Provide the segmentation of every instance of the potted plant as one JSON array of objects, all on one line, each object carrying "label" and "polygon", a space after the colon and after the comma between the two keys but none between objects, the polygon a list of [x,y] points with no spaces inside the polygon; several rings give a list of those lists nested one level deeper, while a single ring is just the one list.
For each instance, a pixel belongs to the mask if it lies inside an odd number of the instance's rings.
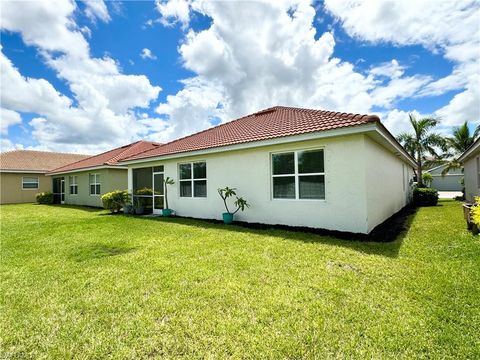
[{"label": "potted plant", "polygon": [[173,179],[169,177],[167,177],[164,179],[165,189],[165,207],[162,211],[162,215],[166,217],[167,217],[171,216],[172,212],[172,209],[169,208],[168,199],[168,193],[167,191],[168,185],[172,185],[175,183]]},{"label": "potted plant", "polygon": [[143,196],[153,196],[153,190],[150,188],[145,187],[136,191],[135,195],[140,195],[134,197],[134,204],[135,214],[140,215],[145,213],[145,209],[148,204],[146,203],[151,199]]},{"label": "potted plant", "polygon": [[134,213],[134,207],[132,203],[132,197],[130,193],[127,192],[129,191],[125,191],[125,195],[123,209],[124,214],[130,214]]},{"label": "potted plant", "polygon": [[[224,187],[226,188],[220,188],[217,190],[224,203],[225,209],[226,207],[227,212],[222,214],[223,220],[225,224],[232,224],[234,216],[239,210],[244,211],[244,209],[250,207],[250,204],[242,197],[238,197],[236,193],[236,189],[234,188]],[[227,204],[227,199],[234,196],[237,198],[236,199],[233,204],[238,208],[233,212],[230,211]]]}]

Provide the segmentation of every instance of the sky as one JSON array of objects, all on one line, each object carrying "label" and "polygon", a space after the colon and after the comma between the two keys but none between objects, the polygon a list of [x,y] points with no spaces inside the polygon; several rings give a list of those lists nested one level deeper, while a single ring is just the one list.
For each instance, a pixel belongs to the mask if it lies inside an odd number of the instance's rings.
[{"label": "sky", "polygon": [[394,136],[409,129],[408,114],[437,117],[441,121],[438,131],[447,136],[457,126],[468,120],[472,126],[480,124],[480,1],[405,0],[399,1],[375,0],[327,0],[320,2],[296,0],[258,1],[199,1],[195,0],[145,1],[7,1],[0,1],[1,54],[0,103],[1,151],[19,148],[93,154],[142,139],[163,143],[275,105],[292,106],[364,114],[377,114]]}]

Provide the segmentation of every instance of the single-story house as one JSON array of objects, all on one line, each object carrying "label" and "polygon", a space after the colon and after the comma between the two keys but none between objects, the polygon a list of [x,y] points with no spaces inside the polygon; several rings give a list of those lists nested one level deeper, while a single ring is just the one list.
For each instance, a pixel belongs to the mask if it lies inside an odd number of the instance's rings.
[{"label": "single-story house", "polygon": [[451,169],[444,176],[442,173],[447,165],[445,164],[433,168],[426,171],[432,175],[433,180],[430,186],[440,191],[462,191],[463,186],[461,182],[463,178],[463,174],[462,169]]},{"label": "single-story house", "polygon": [[473,202],[475,197],[480,195],[480,137],[460,156],[458,160],[463,164],[464,168],[465,197],[468,202]]},{"label": "single-story house", "polygon": [[114,190],[122,190],[127,189],[127,167],[118,163],[122,159],[146,151],[156,149],[160,144],[148,141],[138,141],[131,144],[116,148],[100,154],[88,157],[54,169],[47,173],[52,179],[52,185],[50,189],[54,194],[54,199],[55,203],[100,207],[102,206],[101,195]]},{"label": "single-story house", "polygon": [[377,116],[344,113],[276,106],[174,141],[144,152],[124,158],[119,163],[128,167],[128,189],[136,197],[139,189],[150,188],[153,195],[140,195],[150,202],[154,213],[161,213],[164,206],[164,177],[174,178],[175,184],[168,187],[169,206],[180,216],[220,220],[225,209],[216,189],[227,186],[233,188],[251,204],[250,208],[236,214],[236,220],[257,223],[312,227],[366,234],[407,205],[411,198],[411,186],[415,161],[382,124]]},{"label": "single-story house", "polygon": [[53,169],[88,157],[87,155],[41,151],[23,150],[14,150],[0,153],[0,204],[19,203],[27,203],[36,202],[36,193],[47,191],[51,191],[52,185],[52,181],[50,177],[46,176],[47,172]]}]

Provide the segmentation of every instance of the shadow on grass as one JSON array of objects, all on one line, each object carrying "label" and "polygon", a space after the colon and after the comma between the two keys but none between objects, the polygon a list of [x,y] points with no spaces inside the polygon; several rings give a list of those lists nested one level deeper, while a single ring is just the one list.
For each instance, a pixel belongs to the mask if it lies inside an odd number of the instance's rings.
[{"label": "shadow on grass", "polygon": [[139,217],[138,219],[145,221],[153,221],[179,224],[204,229],[212,229],[232,232],[249,233],[261,236],[271,236],[294,241],[301,241],[307,243],[319,243],[348,248],[362,253],[380,255],[388,257],[397,257],[403,241],[416,215],[416,209],[412,208],[405,208],[378,226],[368,235],[302,227],[295,227],[280,225],[270,225],[254,223],[236,222],[231,225],[226,225],[217,220],[204,220],[182,217],[167,218],[157,217]]},{"label": "shadow on grass", "polygon": [[[77,205],[57,204],[52,204],[50,205],[44,205],[42,206],[46,206],[58,208],[64,208],[69,209],[80,210],[88,212],[101,212],[105,210],[102,208],[86,206]],[[41,206],[40,204],[36,204],[36,205]]]},{"label": "shadow on grass", "polygon": [[91,244],[77,249],[70,257],[77,262],[81,262],[91,260],[99,259],[107,257],[117,256],[132,252],[137,249],[134,247],[125,246],[121,244],[111,245],[97,243],[95,244]]}]

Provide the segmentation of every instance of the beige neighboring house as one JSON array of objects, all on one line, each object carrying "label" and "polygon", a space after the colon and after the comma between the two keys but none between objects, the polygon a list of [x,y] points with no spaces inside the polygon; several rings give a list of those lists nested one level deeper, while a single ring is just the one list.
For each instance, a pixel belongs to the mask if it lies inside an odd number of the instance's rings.
[{"label": "beige neighboring house", "polygon": [[16,150],[0,153],[0,204],[21,203],[26,203],[35,202],[36,193],[47,191],[52,191],[52,178],[45,175],[48,171],[88,157],[88,155],[26,150]]},{"label": "beige neighboring house", "polygon": [[480,195],[480,137],[460,156],[458,160],[464,165],[464,175],[465,197],[468,202],[473,202],[475,197]]}]

